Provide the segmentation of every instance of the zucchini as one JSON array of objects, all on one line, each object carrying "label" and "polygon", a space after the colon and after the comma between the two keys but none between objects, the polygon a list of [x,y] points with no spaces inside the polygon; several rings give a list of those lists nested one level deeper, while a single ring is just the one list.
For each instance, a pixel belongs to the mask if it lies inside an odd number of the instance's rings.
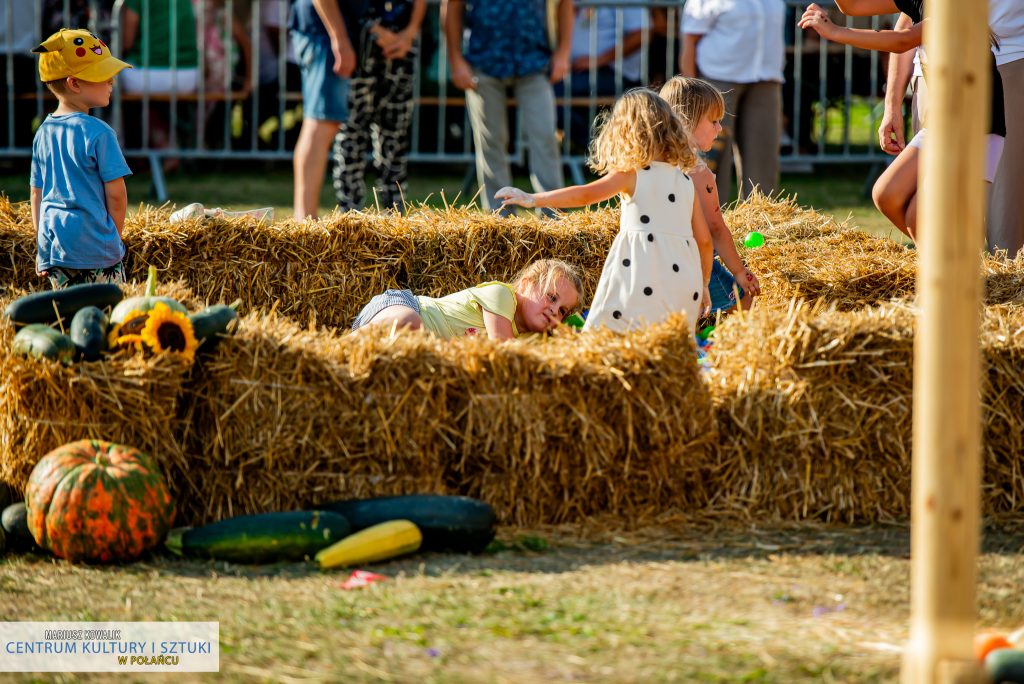
[{"label": "zucchini", "polygon": [[107,316],[98,308],[94,306],[88,306],[78,311],[71,320],[70,336],[80,356],[87,361],[92,361],[98,359],[102,351],[107,349]]},{"label": "zucchini", "polygon": [[233,330],[233,323],[239,317],[236,310],[241,301],[239,300],[230,305],[220,304],[212,305],[201,311],[189,315],[195,337],[199,343],[201,349],[211,349],[215,347],[221,336],[229,333],[229,328]]},{"label": "zucchini", "polygon": [[385,560],[417,551],[422,544],[422,534],[415,524],[407,520],[394,520],[376,525],[349,536],[317,553],[315,559],[321,570],[368,563]]},{"label": "zucchini", "polygon": [[350,530],[347,520],[339,514],[322,511],[294,511],[241,516],[184,531],[178,538],[177,532],[168,536],[166,544],[169,549],[187,557],[206,558],[231,562],[256,564],[283,561],[298,561],[312,556],[322,549],[346,537]]},{"label": "zucchini", "polygon": [[34,323],[26,326],[17,332],[14,338],[12,348],[14,353],[59,361],[65,364],[70,363],[74,358],[76,348],[70,337],[42,323]]},{"label": "zucchini", "polygon": [[35,323],[55,324],[60,319],[69,318],[82,309],[88,306],[103,308],[116,305],[123,299],[122,289],[116,284],[108,283],[86,283],[72,286],[64,289],[40,292],[22,296],[7,306],[5,316],[17,325],[25,325]]},{"label": "zucchini", "polygon": [[482,501],[463,496],[423,495],[406,495],[342,501],[320,505],[316,508],[339,513],[346,517],[355,532],[388,520],[403,519],[413,522],[423,533],[423,550],[481,553],[494,538],[495,514],[491,506]]}]

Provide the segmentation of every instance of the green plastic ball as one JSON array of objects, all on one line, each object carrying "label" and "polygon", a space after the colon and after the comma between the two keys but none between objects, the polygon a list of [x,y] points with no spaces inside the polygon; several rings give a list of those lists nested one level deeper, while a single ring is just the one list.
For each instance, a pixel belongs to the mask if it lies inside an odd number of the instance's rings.
[{"label": "green plastic ball", "polygon": [[765,241],[763,234],[757,231],[752,231],[746,235],[744,242],[744,246],[749,249],[755,249],[764,245]]}]

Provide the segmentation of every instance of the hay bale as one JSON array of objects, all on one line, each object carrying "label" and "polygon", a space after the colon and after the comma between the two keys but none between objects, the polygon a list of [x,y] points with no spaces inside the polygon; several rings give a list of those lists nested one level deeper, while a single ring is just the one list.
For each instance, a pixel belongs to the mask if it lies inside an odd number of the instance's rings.
[{"label": "hay bale", "polygon": [[[732,318],[719,327],[711,354],[715,368],[710,384],[721,441],[708,473],[707,489],[716,493],[708,505],[712,510],[785,519],[820,519],[832,522],[872,522],[904,517],[910,514],[914,310],[897,304],[846,313],[830,307],[793,301],[786,310],[766,308]],[[983,508],[988,515],[998,516],[1017,513],[1024,494],[1020,455],[1024,449],[1020,417],[1024,410],[1024,308],[1014,307],[991,308],[984,313],[981,340],[983,359]],[[967,336],[951,343],[972,344]]]},{"label": "hay bale", "polygon": [[710,401],[695,372],[693,344],[681,317],[636,335],[588,335],[526,343],[497,343],[475,338],[445,342],[422,333],[390,336],[386,330],[372,328],[357,336],[303,330],[275,315],[246,317],[238,334],[222,343],[216,355],[196,370],[188,422],[193,429],[192,477],[185,516],[194,522],[244,513],[295,508],[337,498],[429,491],[476,495],[494,505],[502,521],[529,524],[574,520],[606,510],[634,519],[673,506],[695,506],[701,498],[699,472],[712,439]]}]

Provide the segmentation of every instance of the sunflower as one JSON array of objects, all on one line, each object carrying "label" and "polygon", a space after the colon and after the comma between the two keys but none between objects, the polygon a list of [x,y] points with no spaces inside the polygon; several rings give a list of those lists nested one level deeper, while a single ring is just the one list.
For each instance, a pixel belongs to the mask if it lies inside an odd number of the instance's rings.
[{"label": "sunflower", "polygon": [[121,347],[133,347],[137,351],[141,351],[143,340],[141,334],[142,330],[146,323],[149,311],[132,310],[125,318],[124,322],[112,325],[108,335],[108,346],[111,350]]},{"label": "sunflower", "polygon": [[153,352],[158,353],[166,351],[176,354],[190,363],[192,362],[198,345],[191,322],[186,314],[171,310],[166,304],[157,303],[150,312],[141,331],[141,339]]}]

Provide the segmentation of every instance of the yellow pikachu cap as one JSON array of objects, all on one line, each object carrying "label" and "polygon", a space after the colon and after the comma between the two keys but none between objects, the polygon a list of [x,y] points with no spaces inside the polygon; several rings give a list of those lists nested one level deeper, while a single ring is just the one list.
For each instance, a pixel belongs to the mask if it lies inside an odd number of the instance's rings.
[{"label": "yellow pikachu cap", "polygon": [[44,83],[72,76],[84,81],[100,83],[105,82],[113,77],[130,65],[112,56],[109,49],[103,41],[87,30],[62,28],[32,50],[36,53],[40,53],[39,64],[39,76]]}]

